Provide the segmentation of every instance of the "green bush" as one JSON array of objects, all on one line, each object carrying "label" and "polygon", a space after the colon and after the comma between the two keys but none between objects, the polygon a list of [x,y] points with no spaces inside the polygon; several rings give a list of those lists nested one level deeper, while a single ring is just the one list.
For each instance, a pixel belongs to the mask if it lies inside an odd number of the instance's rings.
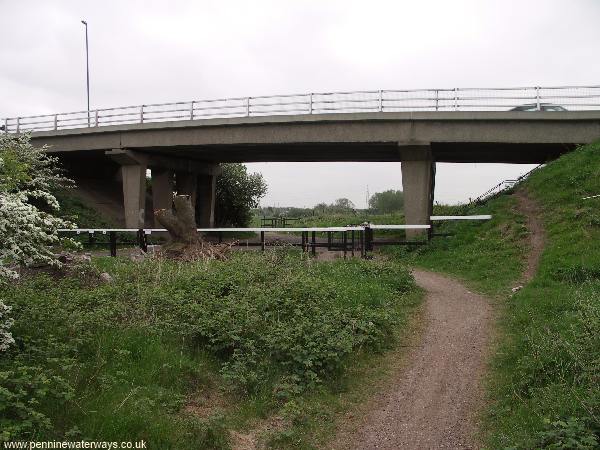
[{"label": "green bush", "polygon": [[403,191],[399,190],[387,190],[387,191],[376,193],[369,198],[369,207],[381,214],[403,211],[404,201]]},{"label": "green bush", "polygon": [[[253,173],[249,174],[246,165],[239,163],[231,163],[229,164],[221,164],[222,174],[217,177],[216,189],[215,222],[216,226],[233,227],[245,227],[249,226],[252,219],[252,210],[258,206],[258,202],[267,193],[267,185],[260,173]],[[199,217],[199,211],[202,206],[199,202],[196,206],[197,212],[197,217]]]},{"label": "green bush", "polygon": [[546,429],[537,434],[540,438],[539,447],[544,449],[585,450],[590,450],[597,449],[600,445],[596,435],[593,434],[582,420],[571,417],[564,420],[559,420],[552,422],[546,419]]},{"label": "green bush", "polygon": [[235,253],[230,260],[189,263],[149,260],[140,263],[104,258],[97,260],[102,270],[107,270],[115,277],[112,284],[89,283],[90,275],[54,279],[46,275],[31,276],[1,293],[13,307],[15,345],[0,359],[0,424],[4,439],[31,438],[60,438],[74,434],[86,439],[119,440],[145,439],[156,448],[220,448],[226,445],[226,424],[221,421],[192,419],[181,412],[189,392],[201,391],[217,383],[241,398],[261,397],[274,404],[303,395],[344,372],[349,356],[361,351],[376,352],[391,344],[396,328],[403,323],[407,307],[414,302],[412,278],[404,268],[391,262],[358,260],[319,262],[303,257],[300,252],[279,250],[261,254],[253,252]]}]

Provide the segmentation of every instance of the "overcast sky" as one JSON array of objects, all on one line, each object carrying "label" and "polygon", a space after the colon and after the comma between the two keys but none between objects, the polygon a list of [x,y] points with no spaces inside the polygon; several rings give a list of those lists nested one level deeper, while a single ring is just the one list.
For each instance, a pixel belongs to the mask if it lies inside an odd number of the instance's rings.
[{"label": "overcast sky", "polygon": [[[541,86],[600,84],[600,0],[514,0],[326,1],[259,1],[154,1],[102,0],[90,1],[0,0],[0,117],[85,110],[85,45],[82,18],[89,23],[91,108],[210,98],[327,91],[423,88]],[[367,186],[370,192],[401,188],[400,163],[249,163],[250,169],[264,173],[270,191],[261,204],[306,206],[347,196],[358,206],[364,206]],[[437,164],[436,201],[455,203],[479,194],[498,182],[528,170],[532,166],[475,164]]]}]

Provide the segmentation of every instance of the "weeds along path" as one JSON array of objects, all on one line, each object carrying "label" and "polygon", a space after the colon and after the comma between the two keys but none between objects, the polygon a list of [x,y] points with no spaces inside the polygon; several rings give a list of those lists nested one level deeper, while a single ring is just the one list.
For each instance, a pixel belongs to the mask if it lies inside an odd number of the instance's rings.
[{"label": "weeds along path", "polygon": [[407,365],[394,376],[386,390],[375,396],[367,407],[367,414],[356,423],[345,424],[333,447],[337,449],[437,449],[478,448],[474,436],[477,430],[476,412],[484,394],[480,382],[484,372],[489,341],[492,310],[490,303],[487,299],[470,291],[457,281],[441,275],[415,269],[413,273],[419,286],[426,290],[425,309],[425,328],[421,341],[408,357]]}]

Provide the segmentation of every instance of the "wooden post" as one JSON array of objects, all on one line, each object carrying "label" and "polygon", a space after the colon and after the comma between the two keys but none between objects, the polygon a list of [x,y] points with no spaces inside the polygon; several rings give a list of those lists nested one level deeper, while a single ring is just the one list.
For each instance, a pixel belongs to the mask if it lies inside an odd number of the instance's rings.
[{"label": "wooden post", "polygon": [[316,256],[316,232],[314,231],[312,231],[312,255],[315,256]]},{"label": "wooden post", "polygon": [[373,249],[373,230],[369,227],[367,227],[365,231],[365,241],[366,239],[365,248],[366,252],[374,250]]},{"label": "wooden post", "polygon": [[360,231],[360,238],[359,236],[360,243],[361,257],[364,258],[366,257],[365,244],[365,229],[364,229]]},{"label": "wooden post", "polygon": [[265,249],[265,232],[263,231],[260,232],[261,240],[261,249],[264,253]]},{"label": "wooden post", "polygon": [[109,232],[110,250],[110,256],[112,257],[116,257],[117,253],[116,231],[111,231]]},{"label": "wooden post", "polygon": [[138,242],[139,246],[142,251],[147,252],[147,244],[146,237],[145,233],[143,229],[139,229],[138,232]]}]

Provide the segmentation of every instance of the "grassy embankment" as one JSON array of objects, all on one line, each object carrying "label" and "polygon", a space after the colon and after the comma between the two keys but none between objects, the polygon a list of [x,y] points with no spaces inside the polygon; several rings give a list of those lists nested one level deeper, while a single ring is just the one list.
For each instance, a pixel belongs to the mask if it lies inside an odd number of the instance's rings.
[{"label": "grassy embankment", "polygon": [[600,143],[581,148],[551,163],[531,176],[523,185],[540,206],[547,239],[538,273],[532,282],[512,296],[510,289],[520,277],[527,249],[526,231],[512,195],[504,195],[475,209],[470,213],[492,213],[495,219],[486,223],[456,223],[445,225],[444,230],[456,233],[455,237],[435,239],[431,246],[420,248],[413,252],[402,251],[402,259],[413,264],[460,277],[479,290],[492,295],[497,300],[499,313],[498,340],[489,375],[489,397],[484,430],[489,448],[598,448],[600,428],[600,198],[581,200],[586,196],[600,194]]},{"label": "grassy embankment", "polygon": [[[98,258],[76,276],[60,278],[37,274],[1,291],[2,298],[12,307],[14,345],[0,358],[0,439],[50,440],[55,439],[125,441],[147,440],[149,448],[227,448],[238,439],[253,439],[264,434],[275,448],[311,448],[328,434],[337,412],[362,399],[363,385],[377,375],[376,360],[399,341],[421,296],[407,271],[395,262],[362,260],[318,262],[293,251],[276,250],[265,253],[246,252],[233,255],[230,260],[188,263],[149,260],[138,264],[124,259]],[[112,284],[98,284],[93,272],[106,269],[115,278]]]},{"label": "grassy embankment", "polygon": [[113,228],[115,225],[88,206],[74,194],[67,189],[61,189],[54,193],[60,205],[59,216],[76,224],[80,228]]}]

